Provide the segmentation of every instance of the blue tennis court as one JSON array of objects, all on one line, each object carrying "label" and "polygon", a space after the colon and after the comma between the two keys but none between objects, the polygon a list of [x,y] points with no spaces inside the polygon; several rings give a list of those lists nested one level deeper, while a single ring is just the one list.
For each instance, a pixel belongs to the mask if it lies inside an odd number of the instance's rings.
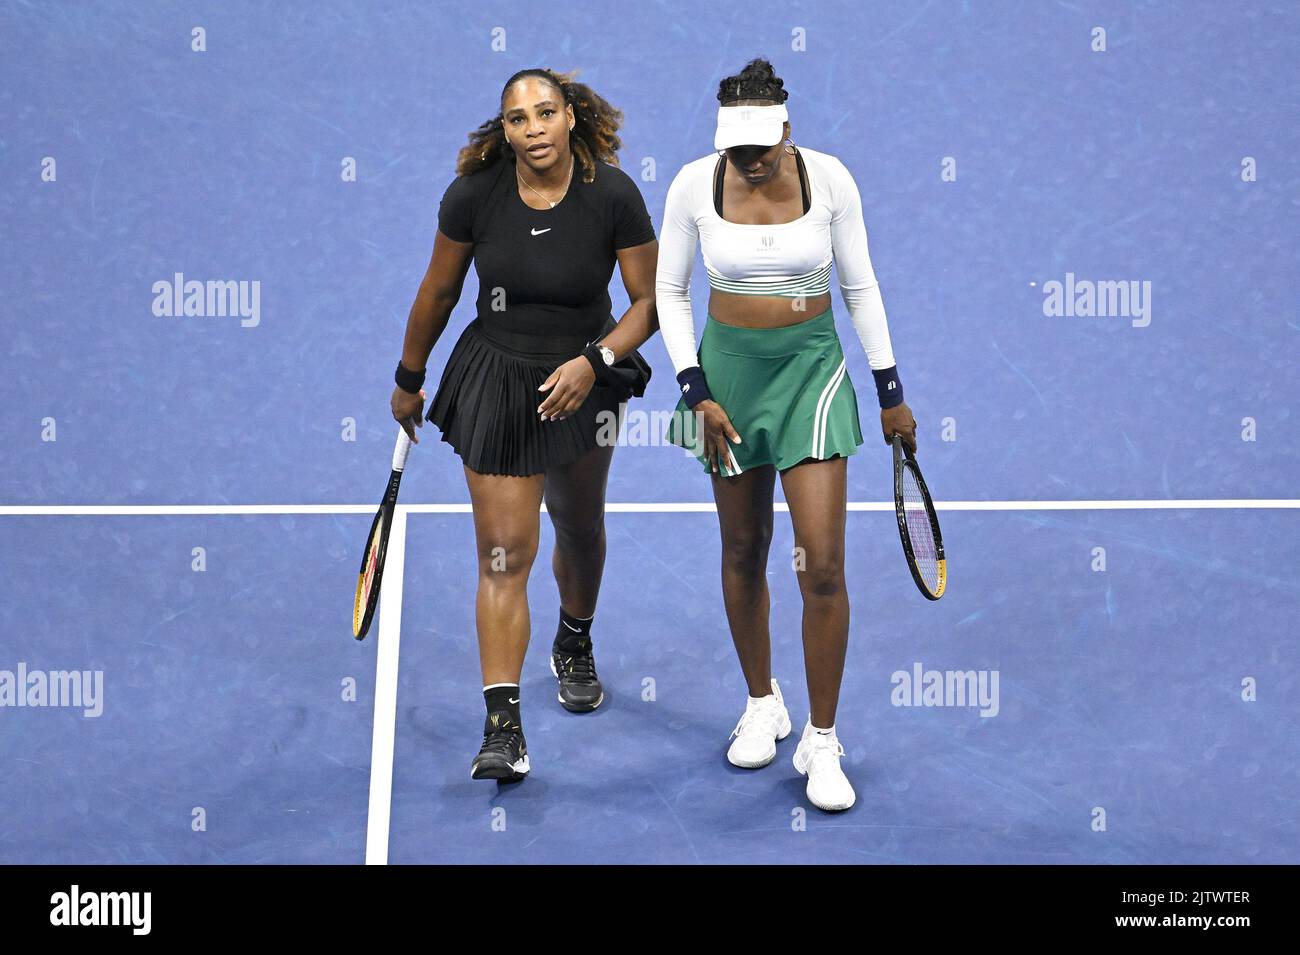
[{"label": "blue tennis court", "polygon": [[[1300,15],[1282,4],[986,4],[954,2],[756,6],[742,13],[674,2],[647,7],[552,6],[544,20],[515,4],[350,6],[0,4],[7,121],[0,152],[5,229],[0,496],[0,748],[11,782],[0,790],[0,863],[1300,863],[1300,670],[1294,650],[1300,428],[1294,415],[1300,294],[1296,53]],[[546,655],[558,607],[547,520],[529,586],[533,638],[521,686],[533,773],[511,788],[468,778],[484,720],[474,620],[475,535],[459,459],[428,424],[407,465],[377,624],[357,643],[348,626],[359,558],[397,434],[387,403],[408,309],[429,258],[439,202],[467,134],[490,116],[504,79],[525,65],[572,69],[625,112],[621,158],[659,227],[667,186],[681,165],[710,152],[717,79],[766,54],[785,77],[795,141],[839,157],[856,178],[923,464],[943,525],[951,579],[942,601],[924,601],[903,564],[868,366],[835,290],[835,310],[868,441],[850,461],[847,573],[853,618],[838,723],[858,804],[836,816],[808,807],[788,738],[765,770],[739,771],[724,756],[746,693],[722,606],[718,524],[707,477],[657,430],[678,392],[660,339],[641,349],[656,371],[615,456],[608,489],[608,556],[593,636],[607,702],[590,715],[561,710]],[[768,570],[774,671],[799,726],[807,715],[790,516],[778,511]],[[230,283],[234,313],[183,314],[184,282]],[[474,309],[474,273],[428,365],[433,378]],[[628,303],[617,278],[610,287],[616,317]]]}]

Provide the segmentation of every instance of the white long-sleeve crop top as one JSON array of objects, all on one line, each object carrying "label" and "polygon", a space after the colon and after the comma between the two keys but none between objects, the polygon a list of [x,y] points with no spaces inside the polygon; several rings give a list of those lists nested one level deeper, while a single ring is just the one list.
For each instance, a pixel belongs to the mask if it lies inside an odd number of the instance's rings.
[{"label": "white long-sleeve crop top", "polygon": [[828,291],[832,258],[836,264],[842,296],[873,371],[890,368],[895,364],[879,286],[870,260],[859,192],[850,172],[837,157],[800,146],[811,193],[811,207],[801,218],[781,224],[741,224],[724,221],[715,210],[713,188],[718,156],[714,152],[684,165],[668,190],[659,243],[656,300],[660,329],[676,373],[699,364],[689,289],[696,248],[700,247],[711,286],[729,292],[772,295],[813,295]]}]

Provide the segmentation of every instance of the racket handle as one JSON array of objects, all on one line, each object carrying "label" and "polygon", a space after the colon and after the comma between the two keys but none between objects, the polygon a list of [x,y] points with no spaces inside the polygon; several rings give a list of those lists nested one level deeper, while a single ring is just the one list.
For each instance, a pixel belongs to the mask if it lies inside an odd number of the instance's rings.
[{"label": "racket handle", "polygon": [[408,456],[412,446],[412,442],[404,429],[399,428],[399,432],[393,455],[392,466],[392,470],[399,472],[403,471]]}]

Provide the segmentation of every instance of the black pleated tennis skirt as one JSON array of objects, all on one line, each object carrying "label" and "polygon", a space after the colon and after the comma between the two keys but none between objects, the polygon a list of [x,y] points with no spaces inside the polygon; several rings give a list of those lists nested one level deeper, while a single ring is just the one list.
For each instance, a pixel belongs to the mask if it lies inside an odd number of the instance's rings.
[{"label": "black pleated tennis skirt", "polygon": [[425,417],[442,431],[442,441],[449,443],[468,468],[483,474],[526,476],[571,463],[595,447],[603,424],[608,435],[623,415],[619,396],[611,389],[594,385],[580,408],[566,419],[541,421],[536,410],[547,394],[537,389],[558,366],[580,354],[582,343],[553,350],[558,341],[538,342],[539,347],[523,351],[489,339],[477,318],[467,326],[455,344]]}]

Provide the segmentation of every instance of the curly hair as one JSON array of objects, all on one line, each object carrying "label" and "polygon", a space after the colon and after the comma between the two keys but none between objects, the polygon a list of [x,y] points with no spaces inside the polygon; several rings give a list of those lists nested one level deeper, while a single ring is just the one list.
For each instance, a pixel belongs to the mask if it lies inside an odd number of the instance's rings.
[{"label": "curly hair", "polygon": [[[618,166],[617,150],[623,145],[617,133],[622,124],[623,114],[585,84],[574,81],[577,70],[566,73],[556,73],[549,69],[523,69],[509,78],[503,87],[500,100],[503,107],[508,92],[515,83],[526,78],[535,77],[552,86],[561,96],[564,104],[573,106],[575,125],[570,132],[570,146],[585,183],[594,181],[597,159]],[[457,176],[467,176],[504,161],[516,162],[516,156],[505,135],[502,108],[496,115],[469,134],[469,143],[459,151],[456,162]]]},{"label": "curly hair", "polygon": [[784,88],[784,81],[775,74],[773,66],[767,59],[760,57],[752,60],[737,74],[720,80],[717,98],[722,105],[741,100],[770,100],[777,104],[782,104],[788,99],[789,93]]}]

